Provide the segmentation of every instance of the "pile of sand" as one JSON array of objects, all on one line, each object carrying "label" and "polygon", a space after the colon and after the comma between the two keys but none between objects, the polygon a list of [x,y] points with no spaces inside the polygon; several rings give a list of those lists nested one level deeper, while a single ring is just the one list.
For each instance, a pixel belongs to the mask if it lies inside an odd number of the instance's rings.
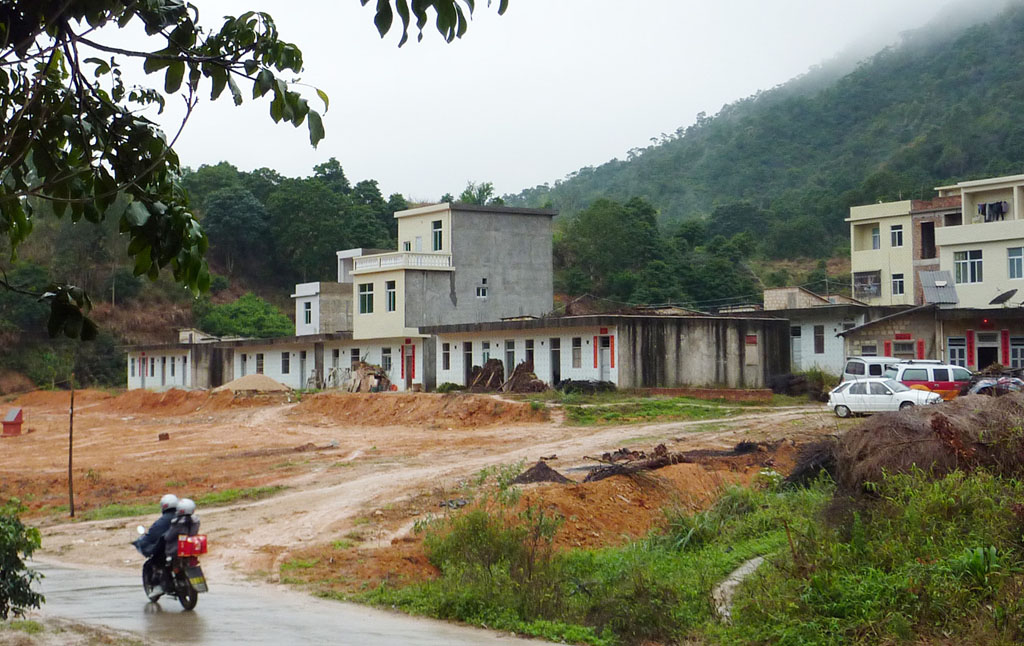
[{"label": "pile of sand", "polygon": [[234,393],[243,392],[258,392],[262,393],[277,392],[286,392],[291,390],[291,388],[263,374],[251,374],[235,379],[212,390],[216,392],[230,391]]}]

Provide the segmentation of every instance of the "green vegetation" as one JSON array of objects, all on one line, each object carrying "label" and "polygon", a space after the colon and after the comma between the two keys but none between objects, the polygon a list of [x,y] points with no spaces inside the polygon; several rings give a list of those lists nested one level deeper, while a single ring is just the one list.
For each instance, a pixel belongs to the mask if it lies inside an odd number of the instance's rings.
[{"label": "green vegetation", "polygon": [[505,197],[507,203],[519,206],[553,206],[569,221],[602,198],[624,202],[640,196],[656,207],[667,240],[699,224],[706,240],[748,233],[757,253],[771,258],[820,257],[848,254],[848,229],[843,222],[850,206],[888,200],[932,197],[935,186],[979,177],[1020,173],[1024,167],[1024,125],[1015,116],[1024,96],[1019,70],[1024,57],[1024,7],[1012,6],[990,22],[966,28],[943,21],[906,34],[902,42],[856,65],[827,64],[780,86],[729,104],[713,117],[700,113],[694,124],[661,136],[656,144],[629,152],[628,158],[578,170],[565,179]]},{"label": "green vegetation", "polygon": [[154,515],[159,513],[159,506],[150,501],[143,503],[114,503],[93,509],[88,510],[81,514],[81,518],[86,521],[101,520],[115,518]]},{"label": "green vegetation", "polygon": [[713,401],[682,397],[677,398],[647,398],[635,401],[625,401],[616,403],[583,405],[568,404],[564,406],[567,421],[579,425],[642,423],[658,421],[718,419],[735,415],[744,411],[732,404],[726,405]]},{"label": "green vegetation", "polygon": [[31,620],[11,620],[5,624],[4,628],[28,634],[37,634],[43,632],[44,628],[41,623]]},{"label": "green vegetation", "polygon": [[273,485],[240,489],[234,488],[217,491],[195,497],[195,502],[201,506],[213,506],[230,504],[239,501],[251,501],[263,499],[274,495],[288,488],[282,485]]},{"label": "green vegetation", "polygon": [[[363,601],[550,639],[592,644],[682,643],[822,645],[926,642],[1012,644],[1024,639],[1024,590],[1021,500],[1024,484],[981,473],[955,473],[936,481],[920,471],[877,482],[874,496],[854,502],[835,497],[832,483],[822,479],[807,488],[780,489],[778,477],[765,477],[757,488],[729,487],[712,509],[696,514],[667,512],[664,528],[645,538],[617,548],[555,552],[550,541],[560,521],[533,507],[514,513],[509,505],[491,504],[428,525],[425,543],[430,560],[442,571],[439,579],[401,588],[385,585],[356,597]],[[710,591],[742,563],[759,554],[768,560],[738,589],[730,625],[717,621]]]},{"label": "green vegetation", "polygon": [[289,318],[277,308],[254,294],[247,293],[233,302],[220,305],[212,305],[205,299],[198,299],[193,308],[198,320],[198,325],[205,331],[217,336],[239,335],[249,337],[265,338],[277,336],[288,336],[294,334],[294,326]]},{"label": "green vegetation", "polygon": [[44,600],[42,595],[32,590],[33,583],[39,579],[40,575],[26,566],[24,560],[30,557],[41,544],[41,537],[38,529],[24,526],[19,517],[26,509],[18,500],[13,499],[0,505],[0,620],[5,620],[12,616],[22,616],[27,609],[39,607]]}]

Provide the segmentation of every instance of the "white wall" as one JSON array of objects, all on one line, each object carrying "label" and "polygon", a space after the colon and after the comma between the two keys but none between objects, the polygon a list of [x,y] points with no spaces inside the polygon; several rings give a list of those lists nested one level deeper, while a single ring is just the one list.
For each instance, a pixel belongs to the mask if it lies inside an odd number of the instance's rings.
[{"label": "white wall", "polygon": [[[150,390],[159,391],[175,388],[191,388],[191,361],[188,351],[183,349],[168,349],[162,350],[129,353],[126,361],[127,389],[146,388]],[[144,373],[141,364],[145,361]]]},{"label": "white wall", "polygon": [[[472,365],[483,365],[483,342],[490,342],[490,358],[497,358],[506,364],[506,375],[509,369],[506,360],[505,341],[510,340],[514,341],[515,355],[513,368],[526,359],[526,341],[532,338],[534,347],[534,371],[539,378],[552,386],[551,339],[556,337],[560,342],[560,379],[589,380],[603,379],[618,384],[619,349],[614,328],[606,328],[607,333],[603,335],[598,327],[583,327],[579,328],[566,328],[451,334],[442,334],[437,337],[436,380],[438,385],[447,382],[465,385],[465,343],[472,343]],[[600,367],[594,367],[594,336],[610,336],[614,350],[609,347],[606,374],[601,375]],[[579,338],[581,342],[579,367],[573,367],[572,338]],[[444,360],[443,350],[445,343],[450,344],[450,364],[447,370],[443,367]]]},{"label": "white wall", "polygon": [[[791,336],[792,354],[792,371],[800,371],[816,368],[837,375],[841,374],[844,366],[845,354],[844,338],[835,336],[843,330],[843,323],[848,322],[858,326],[864,322],[864,316],[860,315],[855,318],[838,318],[822,313],[810,313],[806,314],[792,314],[790,318],[791,327],[800,326],[802,335],[798,338]],[[824,329],[824,352],[815,354],[814,329],[816,325],[822,325]]]},{"label": "white wall", "polygon": [[[402,366],[403,346],[416,348],[414,352],[410,349],[410,356],[414,356],[414,370],[411,374],[411,384],[423,384],[423,369],[424,365],[423,338],[414,337],[365,340],[354,340],[325,344],[324,356],[325,379],[336,365],[341,373],[352,364],[351,353],[353,349],[358,350],[360,360],[383,367],[384,348],[390,349],[391,368],[388,372],[388,378],[398,391],[405,391],[407,388]],[[334,354],[336,349],[339,353],[336,364]],[[406,338],[411,342],[405,345]]]},{"label": "white wall", "polygon": [[[257,373],[258,355],[263,354],[263,374],[294,389],[305,388],[308,378],[314,375],[315,367],[312,343],[304,344],[295,344],[249,345],[234,348],[233,370],[235,378]],[[282,356],[286,352],[288,356],[288,372],[284,373]],[[302,356],[305,352],[305,361],[303,366]],[[243,372],[243,357],[245,364]]]}]

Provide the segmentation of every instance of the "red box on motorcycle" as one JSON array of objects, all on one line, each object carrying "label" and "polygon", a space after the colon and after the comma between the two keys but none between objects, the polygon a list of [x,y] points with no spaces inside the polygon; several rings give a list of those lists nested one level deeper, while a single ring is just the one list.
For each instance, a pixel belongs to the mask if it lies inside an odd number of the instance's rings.
[{"label": "red box on motorcycle", "polygon": [[188,557],[189,556],[199,556],[207,553],[207,535],[195,535],[191,536],[178,536],[178,556]]}]

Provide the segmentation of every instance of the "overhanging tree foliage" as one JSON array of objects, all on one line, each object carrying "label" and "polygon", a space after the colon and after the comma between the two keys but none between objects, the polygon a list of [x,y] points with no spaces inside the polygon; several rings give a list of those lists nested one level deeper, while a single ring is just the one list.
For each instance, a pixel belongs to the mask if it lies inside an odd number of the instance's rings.
[{"label": "overhanging tree foliage", "polygon": [[6,620],[10,615],[20,616],[27,608],[38,608],[43,601],[43,596],[31,589],[32,583],[40,578],[39,573],[27,569],[24,562],[42,543],[38,529],[24,526],[18,516],[24,509],[17,500],[13,500],[0,505],[0,620]]},{"label": "overhanging tree foliage", "polygon": [[[178,182],[180,167],[173,145],[203,93],[215,100],[228,96],[237,104],[244,102],[243,84],[252,98],[268,97],[271,119],[308,127],[310,142],[314,146],[325,136],[320,114],[281,76],[301,73],[304,59],[298,47],[280,38],[272,16],[259,11],[226,18],[218,30],[200,25],[198,7],[182,0],[10,0],[0,6],[0,243],[6,242],[13,258],[19,245],[31,232],[34,219],[50,215],[97,223],[107,218],[117,219],[120,231],[127,236],[135,273],[154,279],[167,267],[177,281],[198,293],[209,288],[210,275],[203,258],[208,242]],[[437,30],[449,41],[462,36],[475,3],[469,0],[377,0],[374,22],[382,37],[390,30],[395,14],[402,21],[402,45],[413,21],[421,38],[432,9]],[[50,304],[49,334],[94,339],[98,328],[86,317],[91,306],[88,295],[78,287],[58,283],[42,294],[20,290],[45,299]],[[180,128],[170,139],[141,111],[154,107],[162,109],[169,95],[180,95],[187,107]],[[163,77],[160,89],[126,85],[121,68],[127,59],[141,59],[145,72]],[[119,28],[140,27],[151,40],[143,50],[111,45],[108,39]],[[17,288],[0,273],[0,287]],[[328,96],[316,89],[326,111]],[[499,13],[504,12],[507,0],[500,0]]]}]

